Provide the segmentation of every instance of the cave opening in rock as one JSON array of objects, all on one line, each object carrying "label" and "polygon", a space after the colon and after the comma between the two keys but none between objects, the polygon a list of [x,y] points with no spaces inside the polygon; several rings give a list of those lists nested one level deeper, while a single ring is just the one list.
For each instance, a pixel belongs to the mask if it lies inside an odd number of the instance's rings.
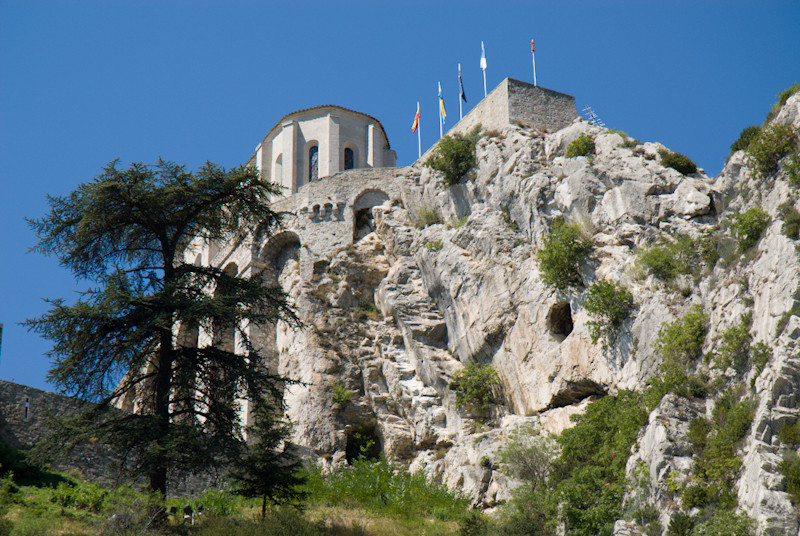
[{"label": "cave opening in rock", "polygon": [[550,308],[547,319],[548,329],[552,335],[558,336],[563,338],[569,335],[573,328],[573,323],[570,304],[566,301],[559,301]]},{"label": "cave opening in rock", "polygon": [[352,428],[346,432],[347,439],[345,451],[346,459],[349,464],[360,458],[368,460],[378,460],[382,452],[381,442],[376,429],[375,424],[363,424]]}]

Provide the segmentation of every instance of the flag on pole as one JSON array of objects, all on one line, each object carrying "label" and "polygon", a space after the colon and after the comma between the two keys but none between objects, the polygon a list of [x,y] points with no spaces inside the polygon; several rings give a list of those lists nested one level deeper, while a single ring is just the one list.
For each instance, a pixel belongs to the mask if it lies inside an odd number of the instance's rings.
[{"label": "flag on pole", "polygon": [[464,89],[463,86],[461,74],[460,63],[459,66],[459,70],[458,74],[460,98],[464,101],[462,102],[467,102]]},{"label": "flag on pole", "polygon": [[444,103],[442,96],[442,91],[440,81],[438,84],[438,96],[441,115],[443,122],[446,117],[446,115]]},{"label": "flag on pole", "polygon": [[535,63],[535,58],[534,41],[532,38],[530,44],[531,45],[532,61],[533,68],[534,86],[537,86],[536,74]]},{"label": "flag on pole", "polygon": [[419,125],[420,113],[419,103],[417,103],[417,110],[415,115],[414,118],[412,126],[412,134],[415,133],[418,128]]},{"label": "flag on pole", "polygon": [[530,45],[531,43],[531,51],[533,54],[534,50],[534,40],[531,40]]},{"label": "flag on pole", "polygon": [[485,71],[487,67],[487,63],[485,55],[484,41],[481,42],[482,52],[480,62],[480,68]]}]

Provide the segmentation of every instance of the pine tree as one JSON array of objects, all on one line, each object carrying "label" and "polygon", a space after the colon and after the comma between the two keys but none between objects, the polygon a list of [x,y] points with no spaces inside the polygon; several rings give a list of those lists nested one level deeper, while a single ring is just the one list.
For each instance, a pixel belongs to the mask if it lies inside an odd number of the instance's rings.
[{"label": "pine tree", "polygon": [[[238,400],[247,398],[258,406],[264,400],[278,400],[278,378],[271,375],[243,326],[279,321],[298,322],[281,288],[267,288],[258,272],[247,277],[193,262],[203,241],[226,241],[233,244],[253,236],[263,236],[279,224],[279,216],[269,208],[269,199],[280,187],[262,180],[256,169],[244,167],[226,170],[209,163],[193,174],[181,166],[160,160],[154,167],[135,162],[129,169],[118,169],[116,160],[104,168],[103,173],[65,197],[48,197],[50,212],[40,219],[28,220],[40,239],[33,251],[53,255],[79,279],[95,283],[71,306],[60,299],[50,301],[51,311],[27,322],[27,326],[53,341],[49,378],[61,391],[96,403],[91,410],[61,422],[60,437],[75,441],[92,438],[113,445],[123,453],[134,474],[148,476],[150,489],[166,494],[169,470],[201,472],[237,456],[244,447]],[[180,333],[195,329],[211,333],[215,344],[205,347],[181,343]],[[114,402],[134,392],[138,408],[133,414],[116,410]],[[230,344],[222,344],[222,334],[238,333],[239,353]]]},{"label": "pine tree", "polygon": [[305,495],[298,488],[305,480],[297,474],[300,464],[299,460],[286,450],[288,446],[284,441],[289,432],[289,424],[278,421],[279,413],[275,408],[268,405],[261,405],[254,410],[254,424],[248,428],[249,445],[247,453],[233,464],[235,468],[231,475],[235,488],[235,492],[246,497],[262,499],[262,520],[265,516],[268,500],[276,503],[300,499]]}]

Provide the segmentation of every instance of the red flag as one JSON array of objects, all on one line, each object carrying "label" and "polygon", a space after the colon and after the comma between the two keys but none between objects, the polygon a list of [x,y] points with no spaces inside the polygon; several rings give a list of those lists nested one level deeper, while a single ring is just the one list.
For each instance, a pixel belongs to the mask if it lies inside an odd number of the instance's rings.
[{"label": "red flag", "polygon": [[531,51],[533,54],[534,50],[534,40],[531,40],[530,45],[531,43]]},{"label": "red flag", "polygon": [[419,125],[420,113],[419,104],[418,102],[417,109],[413,122],[412,127],[412,133],[415,133]]}]

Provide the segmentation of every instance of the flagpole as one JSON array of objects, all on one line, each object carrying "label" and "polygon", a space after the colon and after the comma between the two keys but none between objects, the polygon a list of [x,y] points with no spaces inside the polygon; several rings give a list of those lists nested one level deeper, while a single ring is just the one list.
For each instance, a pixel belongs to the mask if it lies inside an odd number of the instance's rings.
[{"label": "flagpole", "polygon": [[[418,158],[421,158],[421,133],[420,135],[421,127],[419,119],[417,122],[418,146]],[[418,105],[417,110],[419,110],[419,102],[418,100]]]},{"label": "flagpole", "polygon": [[480,66],[482,70],[483,74],[484,95],[487,96],[486,73],[486,64],[484,41],[481,42],[482,52]]},{"label": "flagpole", "polygon": [[439,81],[438,86],[439,91],[437,99],[437,106],[439,110],[439,116],[440,136],[440,140],[443,136],[443,125],[442,106],[441,85]]},{"label": "flagpole", "polygon": [[462,86],[461,77],[461,65],[459,62],[458,66],[459,84],[459,94],[458,98],[459,104],[459,117],[460,121],[463,118],[462,111],[461,84]]},{"label": "flagpole", "polygon": [[531,48],[532,56],[533,68],[534,86],[537,86],[536,72],[535,65],[535,59],[534,44],[534,40],[531,40]]}]

